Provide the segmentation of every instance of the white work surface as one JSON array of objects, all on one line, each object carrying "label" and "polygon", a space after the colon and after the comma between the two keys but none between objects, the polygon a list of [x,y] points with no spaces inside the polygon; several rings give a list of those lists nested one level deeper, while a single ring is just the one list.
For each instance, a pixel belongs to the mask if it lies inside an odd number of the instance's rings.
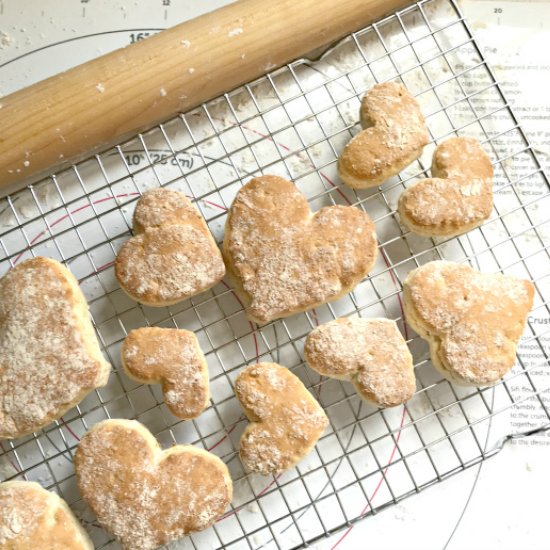
[{"label": "white work surface", "polygon": [[[398,548],[430,550],[471,548],[500,549],[544,549],[549,548],[547,522],[547,502],[550,491],[548,464],[550,438],[540,437],[510,443],[495,457],[357,524],[338,547],[344,549],[375,548],[380,550]],[[40,0],[0,0],[0,93],[4,95],[64,69],[141,38],[148,33],[167,27],[225,4],[224,0],[198,2],[171,0],[58,0],[47,2]],[[550,157],[550,68],[549,64],[550,26],[550,2],[496,2],[467,1],[463,3],[463,8],[487,56],[541,157],[548,167]],[[331,549],[342,535],[338,534],[315,545],[320,549]]]}]

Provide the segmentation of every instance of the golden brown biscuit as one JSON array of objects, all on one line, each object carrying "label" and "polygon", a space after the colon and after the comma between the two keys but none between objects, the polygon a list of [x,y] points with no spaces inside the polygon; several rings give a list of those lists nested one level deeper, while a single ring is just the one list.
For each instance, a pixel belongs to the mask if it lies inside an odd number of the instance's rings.
[{"label": "golden brown biscuit", "polygon": [[357,208],[346,206],[325,207],[312,215],[306,199],[291,182],[276,176],[263,176],[251,180],[238,193],[230,209],[227,220],[223,249],[228,271],[245,306],[248,317],[259,324],[313,308],[325,302],[338,299],[350,291],[368,274],[376,259],[377,245],[373,224],[368,215]]},{"label": "golden brown biscuit", "polygon": [[182,419],[196,418],[207,407],[209,399],[209,381],[207,364],[194,332],[176,329],[151,327],[145,327],[132,330],[124,341],[121,352],[122,365],[129,376],[141,383],[161,383],[166,404],[173,414]]},{"label": "golden brown biscuit", "polygon": [[96,515],[100,524],[117,538],[125,550],[152,550],[195,531],[203,530],[212,525],[224,512],[232,499],[232,482],[226,465],[216,456],[204,450],[191,446],[176,445],[162,452],[156,440],[144,426],[135,420],[104,420],[91,429],[79,443],[75,457],[75,466],[78,486],[82,495]]},{"label": "golden brown biscuit", "polygon": [[461,385],[476,386],[487,386],[495,383],[514,366],[517,343],[523,332],[528,314],[533,304],[534,285],[529,281],[510,276],[481,273],[466,265],[443,261],[433,261],[410,272],[404,283],[404,304],[407,321],[420,336],[429,342],[432,361],[434,365],[446,378]]},{"label": "golden brown biscuit", "polygon": [[363,97],[360,112],[361,123],[363,130],[348,142],[338,161],[338,171],[343,182],[353,188],[368,188],[377,186],[398,173],[420,156],[423,148],[429,141],[429,135],[418,103],[402,84],[395,82],[389,82],[376,85]]},{"label": "golden brown biscuit", "polygon": [[55,260],[38,257],[21,263],[6,274],[0,281],[0,439],[17,438],[40,429],[61,416],[69,409],[80,402],[90,391],[107,383],[111,367],[103,358],[89,315],[87,303],[77,281],[67,268]]},{"label": "golden brown biscuit", "polygon": [[310,452],[328,425],[328,420],[320,405],[297,377],[286,368],[273,363],[261,363],[247,367],[241,372],[235,383],[235,392],[250,422],[240,439],[240,458],[247,469],[264,475],[275,474],[293,467]]},{"label": "golden brown biscuit", "polygon": [[311,368],[321,374],[334,378],[351,381],[362,398],[379,407],[392,407],[405,402],[414,394],[416,387],[412,357],[405,342],[395,322],[388,319],[338,318],[315,328],[307,337],[304,350],[306,360]]},{"label": "golden brown biscuit", "polygon": [[489,158],[480,145],[478,141],[472,138],[455,137],[447,140],[438,146],[434,153],[432,164],[432,178],[420,180],[401,194],[398,205],[398,209],[402,222],[412,231],[423,236],[442,236],[451,237],[461,234],[481,225],[491,214],[493,206],[493,169]]},{"label": "golden brown biscuit", "polygon": [[86,533],[63,499],[53,492],[43,489],[38,483],[23,481],[9,481],[0,484],[0,547],[4,550],[93,550],[94,546]]},{"label": "golden brown biscuit", "polygon": [[115,261],[115,274],[123,290],[134,300],[153,307],[160,307],[174,304],[208,289],[221,280],[226,272],[220,252],[203,218],[185,195],[179,192],[161,188],[146,191],[136,205],[133,221],[135,235],[122,246]]}]

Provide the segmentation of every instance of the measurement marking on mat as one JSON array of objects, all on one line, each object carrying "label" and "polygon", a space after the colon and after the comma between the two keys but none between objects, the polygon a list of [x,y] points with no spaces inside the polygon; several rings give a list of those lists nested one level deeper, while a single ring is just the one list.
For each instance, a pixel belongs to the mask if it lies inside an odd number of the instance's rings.
[{"label": "measurement marking on mat", "polygon": [[[193,168],[195,160],[192,156],[183,154],[175,156],[168,151],[165,152],[160,150],[158,151],[149,153],[150,160],[152,164],[180,166],[189,170]],[[138,166],[145,162],[150,163],[144,151],[126,151],[124,154],[124,158],[129,166]]]}]

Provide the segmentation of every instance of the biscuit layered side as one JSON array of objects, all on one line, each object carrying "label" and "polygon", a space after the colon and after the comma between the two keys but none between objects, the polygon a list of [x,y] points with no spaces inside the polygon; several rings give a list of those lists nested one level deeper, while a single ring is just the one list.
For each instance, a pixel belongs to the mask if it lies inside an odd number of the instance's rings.
[{"label": "biscuit layered side", "polygon": [[533,305],[534,285],[529,281],[506,275],[481,273],[466,265],[434,260],[410,272],[404,283],[404,308],[407,321],[417,333],[429,342],[432,364],[449,380],[461,385],[476,386],[486,386],[494,384],[514,366],[517,344],[524,330],[528,314]]},{"label": "biscuit layered side", "polygon": [[398,209],[401,221],[413,232],[425,236],[454,237],[478,227],[490,217],[493,207],[493,169],[489,158],[477,141],[473,138],[455,137],[442,142],[434,152],[432,163],[432,177],[418,181],[404,191],[399,198]]},{"label": "biscuit layered side", "polygon": [[378,186],[404,169],[420,156],[424,147],[429,142],[429,136],[419,104],[401,83],[387,82],[373,86],[366,94],[361,101],[360,119],[363,130],[350,140],[339,157],[338,164],[338,172],[343,182],[353,188],[362,189]]}]

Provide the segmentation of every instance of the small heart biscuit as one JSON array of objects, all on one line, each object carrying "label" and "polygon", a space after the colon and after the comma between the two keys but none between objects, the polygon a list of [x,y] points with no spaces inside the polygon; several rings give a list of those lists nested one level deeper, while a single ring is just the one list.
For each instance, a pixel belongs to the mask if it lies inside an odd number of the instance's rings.
[{"label": "small heart biscuit", "polygon": [[286,368],[273,363],[262,363],[248,367],[241,372],[235,383],[235,392],[250,423],[240,438],[240,459],[248,470],[266,475],[275,474],[293,467],[310,452],[328,425],[328,420],[321,407],[298,378]]},{"label": "small heart biscuit", "polygon": [[93,550],[94,546],[86,532],[71,511],[65,501],[56,494],[41,487],[38,483],[23,481],[9,481],[0,484],[0,547],[4,550]]},{"label": "small heart biscuit", "polygon": [[361,189],[377,186],[398,173],[420,156],[424,146],[429,142],[429,136],[419,104],[401,83],[387,82],[373,86],[363,98],[360,111],[362,131],[351,139],[343,150],[338,162],[338,170],[342,181],[351,187]]},{"label": "small heart biscuit", "polygon": [[196,337],[193,332],[178,329],[151,327],[146,327],[132,330],[125,339],[122,347],[121,356],[123,368],[130,377],[142,383],[161,383],[166,404],[173,414],[182,419],[196,418],[207,407],[209,399],[209,381],[207,364]]},{"label": "small heart biscuit", "polygon": [[401,335],[395,322],[388,319],[338,318],[314,329],[307,337],[304,350],[306,362],[318,373],[334,378],[351,381],[362,398],[379,407],[392,407],[405,402],[414,394],[416,386],[412,358],[405,341]]},{"label": "small heart biscuit", "polygon": [[417,182],[402,193],[399,200],[398,209],[402,221],[412,232],[426,236],[440,236],[451,237],[461,234],[477,227],[490,217],[493,206],[493,169],[489,158],[476,139],[471,138],[455,137],[447,140],[438,146],[434,153],[432,163],[432,178],[424,179]]},{"label": "small heart biscuit", "polygon": [[432,261],[410,272],[404,282],[404,304],[407,321],[420,336],[429,342],[433,365],[448,379],[461,385],[476,386],[485,386],[494,384],[514,366],[517,342],[523,333],[528,314],[532,307],[535,288],[530,281],[500,274],[483,274],[466,265],[443,261]]},{"label": "small heart biscuit", "polygon": [[222,515],[232,499],[232,482],[226,465],[216,456],[197,447],[177,445],[163,452],[156,440],[146,428],[136,420],[104,420],[91,429],[78,444],[75,461],[78,489],[97,517],[100,524],[117,538],[125,550],[152,550],[195,531],[206,529]]},{"label": "small heart biscuit", "polygon": [[223,248],[226,264],[251,320],[263,323],[313,308],[325,302],[338,299],[350,291],[368,274],[376,259],[377,245],[373,224],[368,215],[357,208],[346,206],[324,207],[313,215],[306,199],[291,182],[276,176],[262,176],[249,181],[238,193],[229,211]]},{"label": "small heart biscuit", "polygon": [[147,305],[157,307],[172,305],[212,287],[224,277],[225,269],[221,254],[203,218],[185,195],[176,191],[159,188],[146,191],[136,205],[133,221],[135,235],[121,247],[115,262],[115,274],[122,288],[132,299]]},{"label": "small heart biscuit", "polygon": [[69,409],[82,401],[89,392],[106,384],[110,373],[110,365],[104,360],[90,319],[86,300],[80,289],[77,281],[67,268],[55,260],[39,257],[21,263],[6,274],[0,281],[0,439],[16,438],[38,430],[60,417]]}]

